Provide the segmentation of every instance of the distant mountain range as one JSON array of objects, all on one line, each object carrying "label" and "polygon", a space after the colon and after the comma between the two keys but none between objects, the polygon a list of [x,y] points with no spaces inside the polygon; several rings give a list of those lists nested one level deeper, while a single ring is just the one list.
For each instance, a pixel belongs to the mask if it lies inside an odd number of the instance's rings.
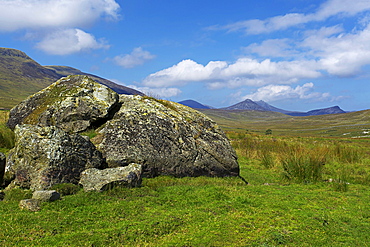
[{"label": "distant mountain range", "polygon": [[[268,111],[277,112],[292,116],[308,116],[319,115],[332,114],[347,113],[338,106],[335,106],[327,108],[321,109],[312,110],[307,112],[299,112],[284,110],[273,106],[261,100],[259,101],[252,101],[251,99],[247,99],[243,101],[228,107],[221,108],[219,109],[226,110],[243,110],[264,111]],[[194,108],[201,109],[212,109],[212,107],[204,105],[196,101],[192,100],[186,100],[178,103]]]},{"label": "distant mountain range", "polygon": [[39,64],[23,52],[15,49],[5,48],[0,48],[0,108],[7,109],[11,108],[29,96],[48,86],[62,77],[75,74],[87,75],[99,83],[105,85],[120,94],[128,94],[132,95],[136,94],[143,95],[141,92],[115,83],[106,79],[90,74],[82,72],[79,70],[71,67],[63,66],[43,66]]}]

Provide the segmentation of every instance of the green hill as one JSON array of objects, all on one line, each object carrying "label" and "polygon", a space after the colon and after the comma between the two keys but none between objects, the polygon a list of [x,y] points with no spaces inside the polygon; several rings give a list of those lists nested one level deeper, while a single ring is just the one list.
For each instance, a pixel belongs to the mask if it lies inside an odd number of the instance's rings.
[{"label": "green hill", "polygon": [[62,77],[73,74],[79,74],[88,75],[98,82],[109,87],[118,93],[123,94],[138,94],[142,95],[142,93],[136,90],[120,85],[114,83],[110,81],[97,76],[81,72],[80,70],[74,68],[63,66],[43,66],[39,64],[23,52],[18,50],[6,48],[0,48],[0,109],[10,109],[21,101],[33,94],[46,87]]}]

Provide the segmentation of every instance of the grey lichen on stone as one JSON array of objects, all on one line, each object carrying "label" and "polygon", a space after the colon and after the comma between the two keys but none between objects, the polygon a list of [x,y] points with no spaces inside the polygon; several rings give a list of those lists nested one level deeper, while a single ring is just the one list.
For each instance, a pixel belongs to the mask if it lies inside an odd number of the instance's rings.
[{"label": "grey lichen on stone", "polygon": [[50,202],[55,201],[59,199],[60,199],[60,195],[57,191],[53,190],[37,190],[39,191],[34,191],[33,194],[32,199],[36,199],[42,202]]},{"label": "grey lichen on stone", "polygon": [[109,167],[117,167],[135,163],[143,164],[144,175],[150,177],[161,175],[172,175],[180,177],[187,176],[239,176],[239,168],[236,154],[224,133],[213,121],[203,114],[191,108],[173,102],[138,96],[120,95],[121,107],[112,120],[107,121],[102,127],[97,130],[97,135],[92,141],[106,158]]},{"label": "grey lichen on stone", "polygon": [[95,147],[92,143],[81,136],[77,134],[69,134],[55,126],[43,127],[32,125],[18,125],[15,129],[15,147],[9,153],[7,161],[6,170],[8,176],[13,175],[15,178],[8,187],[19,186],[23,188],[30,188],[33,190],[38,190],[49,189],[52,185],[62,183],[72,183],[77,184],[80,178],[81,172],[88,168],[104,168],[106,165],[101,153]]},{"label": "grey lichen on stone", "polygon": [[17,124],[29,124],[45,126],[57,126],[68,132],[80,132],[90,128],[94,123],[106,118],[108,118],[113,108],[117,106],[119,97],[117,93],[107,87],[96,82],[87,76],[73,75],[61,79],[39,92],[29,97],[11,110],[9,119],[7,124],[10,128],[14,129]]},{"label": "grey lichen on stone", "polygon": [[40,211],[41,209],[40,205],[40,201],[36,199],[24,199],[19,202],[19,207],[22,209],[28,210],[34,212]]},{"label": "grey lichen on stone", "polygon": [[131,164],[125,167],[109,168],[101,170],[93,168],[87,169],[82,172],[80,182],[79,182],[83,187],[85,191],[103,191],[117,186],[130,187],[137,187],[141,185],[142,166],[138,164]]}]

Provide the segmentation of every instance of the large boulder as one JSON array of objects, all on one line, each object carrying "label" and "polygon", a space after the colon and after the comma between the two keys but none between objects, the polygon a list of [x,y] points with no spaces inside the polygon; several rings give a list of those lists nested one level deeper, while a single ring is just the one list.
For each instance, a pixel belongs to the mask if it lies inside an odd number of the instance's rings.
[{"label": "large boulder", "polygon": [[43,127],[32,125],[17,125],[15,129],[15,146],[9,153],[7,161],[6,171],[9,177],[14,176],[15,178],[9,186],[18,186],[35,190],[49,189],[52,185],[62,183],[69,183],[78,184],[80,178],[81,172],[88,168],[105,168],[106,164],[102,155],[88,139],[76,134],[69,134],[55,126],[47,127]]},{"label": "large boulder", "polygon": [[57,126],[68,132],[79,132],[87,129],[109,117],[113,110],[118,105],[118,94],[109,88],[94,81],[86,76],[75,75],[63,78],[41,91],[29,97],[11,110],[7,125],[13,130],[17,124],[29,124],[45,126]]},{"label": "large boulder", "polygon": [[94,168],[87,169],[82,172],[80,182],[84,189],[84,191],[103,191],[115,187],[136,187],[141,185],[142,166],[138,164],[131,164],[125,167],[109,168],[101,170]]},{"label": "large boulder", "polygon": [[223,131],[210,119],[203,114],[186,106],[172,102],[146,97],[138,96],[120,95],[121,109],[97,131],[97,135],[92,141],[103,154],[109,167],[115,167],[126,166],[131,163],[143,164],[144,176],[151,177],[162,175],[172,175],[177,177],[192,176],[239,176],[239,168],[236,155]]}]

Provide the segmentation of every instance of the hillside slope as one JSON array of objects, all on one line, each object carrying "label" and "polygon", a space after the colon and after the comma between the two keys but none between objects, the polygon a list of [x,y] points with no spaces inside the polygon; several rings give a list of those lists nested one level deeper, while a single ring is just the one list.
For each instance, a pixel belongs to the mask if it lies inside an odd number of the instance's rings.
[{"label": "hillside slope", "polygon": [[267,129],[271,129],[275,135],[304,136],[341,137],[366,138],[370,138],[370,110],[361,111],[346,113],[332,114],[309,116],[291,116],[280,113],[267,111],[229,110],[215,109],[201,109],[200,111],[208,116],[219,124],[223,128],[226,130],[249,131],[263,134]]},{"label": "hillside slope", "polygon": [[53,71],[45,68],[33,60],[23,52],[17,50],[4,48],[0,48],[0,108],[10,108],[12,107],[30,95],[44,88],[60,77]]},{"label": "hillside slope", "polygon": [[69,67],[61,66],[42,66],[23,52],[15,49],[5,48],[0,48],[0,109],[9,109],[13,107],[21,101],[51,84],[62,77],[69,75],[83,74],[91,77],[98,82],[109,87],[118,93],[123,94],[137,94],[142,95],[142,93],[138,91],[112,82],[97,76],[81,72],[80,70]]}]

